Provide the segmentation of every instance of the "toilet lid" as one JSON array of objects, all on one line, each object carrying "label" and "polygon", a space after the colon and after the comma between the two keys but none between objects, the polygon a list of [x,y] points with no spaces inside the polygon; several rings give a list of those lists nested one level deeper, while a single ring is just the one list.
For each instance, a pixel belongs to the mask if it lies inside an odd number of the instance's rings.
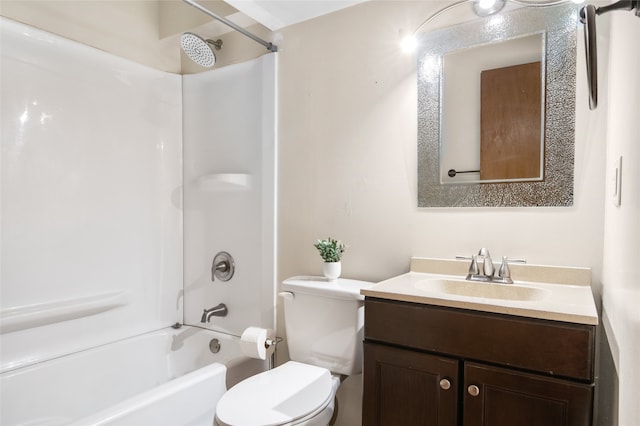
[{"label": "toilet lid", "polygon": [[271,370],[253,376],[239,383],[226,392],[219,401],[216,410],[216,419],[221,425],[238,426],[246,425],[259,426],[266,426],[279,425],[294,421],[307,415],[318,408],[331,396],[332,388],[331,374],[327,369],[293,361],[289,361],[281,366]]}]

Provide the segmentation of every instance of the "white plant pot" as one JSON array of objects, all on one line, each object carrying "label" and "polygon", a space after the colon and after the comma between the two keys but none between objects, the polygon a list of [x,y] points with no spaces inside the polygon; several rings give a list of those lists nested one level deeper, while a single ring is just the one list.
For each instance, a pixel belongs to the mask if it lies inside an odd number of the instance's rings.
[{"label": "white plant pot", "polygon": [[325,262],[323,265],[323,272],[325,277],[329,279],[329,281],[335,281],[340,276],[341,272],[341,262]]}]

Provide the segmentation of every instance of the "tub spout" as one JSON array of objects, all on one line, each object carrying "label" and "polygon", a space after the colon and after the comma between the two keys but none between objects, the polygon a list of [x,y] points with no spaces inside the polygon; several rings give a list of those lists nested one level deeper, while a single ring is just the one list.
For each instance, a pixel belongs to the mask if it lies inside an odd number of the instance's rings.
[{"label": "tub spout", "polygon": [[210,309],[205,309],[201,318],[201,323],[206,323],[210,322],[211,317],[214,316],[225,317],[228,313],[228,309],[224,303],[221,303],[216,306]]}]

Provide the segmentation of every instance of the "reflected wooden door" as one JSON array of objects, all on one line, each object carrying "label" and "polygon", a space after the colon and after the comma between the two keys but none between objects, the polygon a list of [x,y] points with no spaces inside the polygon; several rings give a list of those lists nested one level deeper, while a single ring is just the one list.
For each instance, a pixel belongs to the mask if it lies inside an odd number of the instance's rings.
[{"label": "reflected wooden door", "polygon": [[483,71],[481,75],[481,135],[480,180],[537,178],[541,176],[541,158],[544,152],[543,148],[542,131],[544,124],[542,117],[541,62],[530,63]]}]

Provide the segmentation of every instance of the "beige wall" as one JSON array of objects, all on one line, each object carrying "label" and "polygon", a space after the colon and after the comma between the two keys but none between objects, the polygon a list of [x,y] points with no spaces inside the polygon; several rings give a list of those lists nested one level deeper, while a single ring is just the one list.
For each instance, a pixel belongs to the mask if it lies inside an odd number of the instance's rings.
[{"label": "beige wall", "polygon": [[533,263],[592,267],[594,282],[600,282],[603,234],[604,147],[605,113],[587,114],[583,66],[579,67],[574,206],[567,208],[416,208],[416,86],[414,57],[402,55],[397,46],[399,30],[412,30],[432,11],[444,3],[422,2],[374,1],[283,30],[280,59],[279,278],[297,274],[321,274],[321,262],[312,245],[315,239],[329,235],[344,240],[349,246],[343,261],[343,276],[378,281],[407,271],[411,255],[450,258],[459,255],[469,255],[486,245],[497,259],[502,255],[524,258]]}]

